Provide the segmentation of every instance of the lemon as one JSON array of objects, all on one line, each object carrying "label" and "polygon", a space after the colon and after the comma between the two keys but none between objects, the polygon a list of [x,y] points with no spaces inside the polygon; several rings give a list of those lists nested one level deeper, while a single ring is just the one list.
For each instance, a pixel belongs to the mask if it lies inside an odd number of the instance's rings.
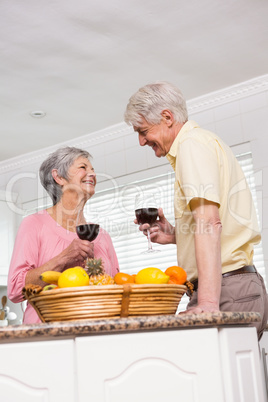
[{"label": "lemon", "polygon": [[72,267],[74,268],[69,268],[62,272],[60,276],[59,275],[58,284],[59,288],[74,287],[85,286],[89,285],[89,277],[85,270],[81,267]]},{"label": "lemon", "polygon": [[161,270],[157,268],[152,267],[148,267],[143,269],[138,272],[135,278],[135,283],[140,284],[166,284],[169,280],[170,277],[167,275]]}]

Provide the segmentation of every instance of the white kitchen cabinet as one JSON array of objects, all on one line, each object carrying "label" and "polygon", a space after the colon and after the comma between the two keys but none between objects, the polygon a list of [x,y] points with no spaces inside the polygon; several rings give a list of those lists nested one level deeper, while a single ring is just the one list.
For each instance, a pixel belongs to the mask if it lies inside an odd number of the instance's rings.
[{"label": "white kitchen cabinet", "polygon": [[4,192],[0,192],[0,256],[1,254],[0,263],[0,286],[7,286],[7,279],[10,261],[13,250],[14,243],[16,231],[16,214],[8,204],[5,198]]},{"label": "white kitchen cabinet", "polygon": [[74,379],[74,345],[73,340],[59,340],[55,341],[48,341],[5,344],[0,344],[0,402],[77,402],[78,400],[75,388]]},{"label": "white kitchen cabinet", "polygon": [[[176,402],[180,400],[186,402],[264,402],[263,384],[261,380],[256,333],[255,328],[237,328],[233,333],[230,328],[226,329],[209,328],[205,329],[170,331],[103,336],[95,336],[76,339],[77,377],[79,393],[79,402],[86,402],[90,401],[99,402]],[[238,386],[232,379],[237,380]]]},{"label": "white kitchen cabinet", "polygon": [[255,327],[237,327],[233,328],[223,327],[211,328],[196,328],[107,334],[106,333],[66,339],[0,344],[0,400],[4,402],[154,402],[265,402],[260,366],[257,337]]},{"label": "white kitchen cabinet", "polygon": [[[217,329],[197,329],[193,330],[173,331],[117,335],[85,338],[77,338],[76,342],[78,369],[78,385],[80,393],[79,402],[93,401],[98,402],[138,402],[174,402],[180,400],[185,402],[196,401],[212,401],[211,396],[217,394],[217,402],[223,402],[223,391],[220,372],[214,369],[220,366],[220,352],[217,346]],[[208,388],[208,379],[214,377]],[[213,353],[208,353],[208,350],[213,350]],[[95,363],[89,365],[90,361]]]}]

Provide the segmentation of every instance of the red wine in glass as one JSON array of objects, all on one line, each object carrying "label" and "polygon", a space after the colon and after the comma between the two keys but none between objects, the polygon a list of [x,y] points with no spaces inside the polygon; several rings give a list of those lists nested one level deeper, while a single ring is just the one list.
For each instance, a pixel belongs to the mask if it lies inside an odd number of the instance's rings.
[{"label": "red wine in glass", "polygon": [[96,239],[99,233],[99,225],[97,224],[83,224],[76,226],[76,230],[78,237],[82,240],[87,240],[91,242],[92,241]]},{"label": "red wine in glass", "polygon": [[139,224],[143,224],[148,223],[150,226],[154,224],[155,223],[158,216],[158,209],[156,208],[152,208],[148,207],[150,208],[140,208],[135,210],[135,214],[138,222]]},{"label": "red wine in glass", "polygon": [[[156,222],[158,215],[158,210],[154,194],[150,193],[141,193],[136,195],[135,202],[135,213],[137,221],[139,225],[148,224],[151,226]],[[142,253],[148,253],[157,252],[160,250],[153,249],[150,238],[150,232],[151,231],[147,230],[148,245],[148,249]]]}]

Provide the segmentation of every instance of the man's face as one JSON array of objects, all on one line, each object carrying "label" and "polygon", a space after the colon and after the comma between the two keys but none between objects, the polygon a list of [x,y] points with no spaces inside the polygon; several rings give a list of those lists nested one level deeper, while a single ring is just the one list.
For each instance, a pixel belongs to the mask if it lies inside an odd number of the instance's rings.
[{"label": "man's face", "polygon": [[142,120],[142,124],[138,127],[134,127],[134,131],[138,132],[140,145],[143,146],[147,145],[151,147],[154,151],[156,156],[159,157],[165,156],[168,152],[175,138],[173,134],[172,126],[170,126],[164,116],[159,124],[151,124],[147,122],[143,117]]}]

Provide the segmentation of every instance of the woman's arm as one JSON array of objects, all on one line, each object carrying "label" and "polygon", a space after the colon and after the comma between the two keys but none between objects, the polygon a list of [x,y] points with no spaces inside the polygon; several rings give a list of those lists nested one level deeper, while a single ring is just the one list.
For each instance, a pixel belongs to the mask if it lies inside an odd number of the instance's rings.
[{"label": "woman's arm", "polygon": [[[27,216],[22,222],[19,228],[16,238],[12,256],[9,270],[7,291],[9,299],[15,303],[23,301],[22,289],[25,285],[30,283],[45,286],[44,282],[40,280],[40,275],[44,272],[48,270],[62,271],[69,267],[82,265],[86,256],[93,257],[93,246],[90,242],[77,239],[73,240],[64,250],[57,245],[54,237],[52,242],[49,238],[52,234],[47,230],[43,230],[42,226],[34,216]],[[49,260],[39,266],[40,256],[42,252],[44,256],[42,261]],[[41,244],[43,244],[43,248],[41,251]]]},{"label": "woman's arm", "polygon": [[40,285],[41,286],[45,286],[45,282],[40,279],[41,274],[46,271],[54,271],[61,272],[68,268],[76,266],[84,266],[85,260],[88,257],[94,257],[94,248],[93,244],[86,240],[74,239],[70,245],[64,250],[59,254],[41,266],[30,270],[26,274],[25,281],[25,285],[32,284]]}]

